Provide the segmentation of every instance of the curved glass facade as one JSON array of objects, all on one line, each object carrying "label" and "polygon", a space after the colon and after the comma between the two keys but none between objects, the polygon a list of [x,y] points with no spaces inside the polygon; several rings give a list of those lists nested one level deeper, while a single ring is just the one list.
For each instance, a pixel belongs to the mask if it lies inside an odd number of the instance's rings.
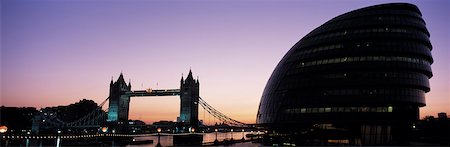
[{"label": "curved glass facade", "polygon": [[[334,18],[312,31],[293,46],[282,59],[273,72],[265,88],[261,99],[257,116],[257,123],[267,126],[273,132],[296,134],[310,134],[303,136],[316,136],[313,140],[317,139],[322,140],[321,144],[338,143],[371,145],[402,144],[405,140],[405,133],[419,117],[419,107],[425,106],[425,93],[430,91],[429,80],[432,76],[431,65],[433,61],[431,54],[432,47],[429,39],[430,35],[426,28],[425,23],[418,8],[412,4],[400,3],[393,3],[368,7],[349,12]],[[297,141],[308,141],[303,138]]]}]

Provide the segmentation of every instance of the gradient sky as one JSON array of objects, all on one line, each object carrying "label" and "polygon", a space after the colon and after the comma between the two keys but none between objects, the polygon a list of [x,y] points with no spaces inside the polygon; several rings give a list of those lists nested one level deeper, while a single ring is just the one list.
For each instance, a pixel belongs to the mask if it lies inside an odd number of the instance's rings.
[{"label": "gradient sky", "polygon": [[[141,0],[127,1],[115,0],[111,1],[101,0],[45,0],[1,0],[1,105],[10,106],[30,106],[39,108],[73,103],[85,98],[101,103],[108,95],[111,76],[115,81],[122,71],[127,82],[131,78],[132,90],[151,88],[178,88],[182,72],[185,76],[191,67],[194,75],[200,77],[200,96],[211,105],[232,118],[249,123],[255,123],[256,114],[263,89],[271,73],[284,54],[301,38],[315,28],[336,16],[352,10],[372,5],[390,2],[391,1],[358,1],[354,0],[330,1],[305,0],[301,1],[255,1],[251,0],[239,1],[159,1]],[[434,76],[430,81],[432,91],[426,94],[427,106],[420,109],[421,117],[428,115],[435,115],[439,112],[449,112],[450,99],[450,63],[449,43],[450,31],[450,0],[428,0],[426,1],[406,1],[417,5],[422,12],[431,36],[434,62],[432,66]],[[160,120],[175,120],[179,112],[179,96],[169,97],[133,97],[130,104],[130,119],[141,119],[148,123]],[[200,110],[199,119],[204,119],[208,123],[214,120]]]}]

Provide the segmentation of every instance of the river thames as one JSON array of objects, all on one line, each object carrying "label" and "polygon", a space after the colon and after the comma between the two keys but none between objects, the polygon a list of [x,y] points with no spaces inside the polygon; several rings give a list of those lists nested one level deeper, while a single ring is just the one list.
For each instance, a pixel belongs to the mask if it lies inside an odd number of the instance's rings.
[{"label": "river thames", "polygon": [[[26,146],[24,147],[33,146],[66,146],[69,139],[64,139],[59,137],[54,139],[45,139],[45,141],[38,139],[18,138],[12,139],[2,140],[2,145],[9,146]],[[231,139],[236,140],[241,140],[244,136],[245,140],[256,139],[256,137],[245,137],[249,134],[258,134],[255,132],[213,132],[209,133],[197,133],[203,135],[203,145],[212,145],[216,138],[218,141],[231,140]],[[144,136],[134,137],[135,142],[136,141],[153,140],[153,143],[142,144],[136,145],[126,145],[129,147],[156,146],[158,143],[158,136],[154,135],[155,136]],[[161,135],[159,143],[163,146],[174,146],[173,141],[173,135]],[[248,146],[258,146],[261,144],[249,142],[244,142],[233,144],[239,146],[243,145]],[[116,143],[112,143],[112,146],[117,145]]]}]

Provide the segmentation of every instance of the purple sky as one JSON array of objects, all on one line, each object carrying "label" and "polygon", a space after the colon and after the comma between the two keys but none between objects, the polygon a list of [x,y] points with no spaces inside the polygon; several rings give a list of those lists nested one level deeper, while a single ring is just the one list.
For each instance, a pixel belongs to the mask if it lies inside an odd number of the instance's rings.
[{"label": "purple sky", "polygon": [[[252,1],[155,1],[137,0],[133,1],[79,0],[49,0],[43,1],[1,0],[1,105],[42,107],[68,104],[76,102],[83,98],[92,99],[98,103],[102,102],[108,95],[111,76],[116,80],[122,70],[126,80],[131,79],[132,89],[137,90],[149,88],[178,88],[182,72],[186,75],[191,67],[194,75],[200,78],[200,96],[212,106],[235,119],[254,124],[261,94],[268,78],[283,55],[299,40],[313,29],[336,16],[352,10],[389,1],[359,1],[353,0],[331,1]],[[449,44],[450,30],[450,0],[429,0],[427,1],[406,1],[417,5],[422,12],[431,36],[433,47],[432,53],[435,61],[432,67],[435,76],[430,80],[432,91],[426,95],[427,106],[421,109],[421,116],[435,115],[439,112],[449,112],[450,100]],[[179,97],[144,97],[132,98],[130,115],[131,119],[141,119],[147,122],[161,120],[174,120],[179,112]],[[208,120],[208,115],[204,118],[202,109],[198,118]]]}]

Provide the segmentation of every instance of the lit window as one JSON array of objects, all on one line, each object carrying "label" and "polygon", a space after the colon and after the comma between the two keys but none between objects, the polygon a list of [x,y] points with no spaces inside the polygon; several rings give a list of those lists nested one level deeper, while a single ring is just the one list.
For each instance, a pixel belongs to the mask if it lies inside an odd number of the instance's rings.
[{"label": "lit window", "polygon": [[350,107],[345,107],[345,112],[350,112]]},{"label": "lit window", "polygon": [[338,108],[336,107],[332,107],[332,112],[338,112]]},{"label": "lit window", "polygon": [[324,112],[324,108],[319,108],[319,113],[323,113]]},{"label": "lit window", "polygon": [[383,107],[382,109],[382,107],[377,107],[377,111],[375,112],[382,112]]},{"label": "lit window", "polygon": [[391,106],[388,107],[388,112],[392,112],[393,111],[393,107]]},{"label": "lit window", "polygon": [[313,108],[306,108],[306,113],[311,113],[312,109]]},{"label": "lit window", "polygon": [[306,108],[301,108],[300,111],[300,113],[306,113]]},{"label": "lit window", "polygon": [[318,112],[318,108],[313,108],[312,114],[313,113],[317,113]]}]

